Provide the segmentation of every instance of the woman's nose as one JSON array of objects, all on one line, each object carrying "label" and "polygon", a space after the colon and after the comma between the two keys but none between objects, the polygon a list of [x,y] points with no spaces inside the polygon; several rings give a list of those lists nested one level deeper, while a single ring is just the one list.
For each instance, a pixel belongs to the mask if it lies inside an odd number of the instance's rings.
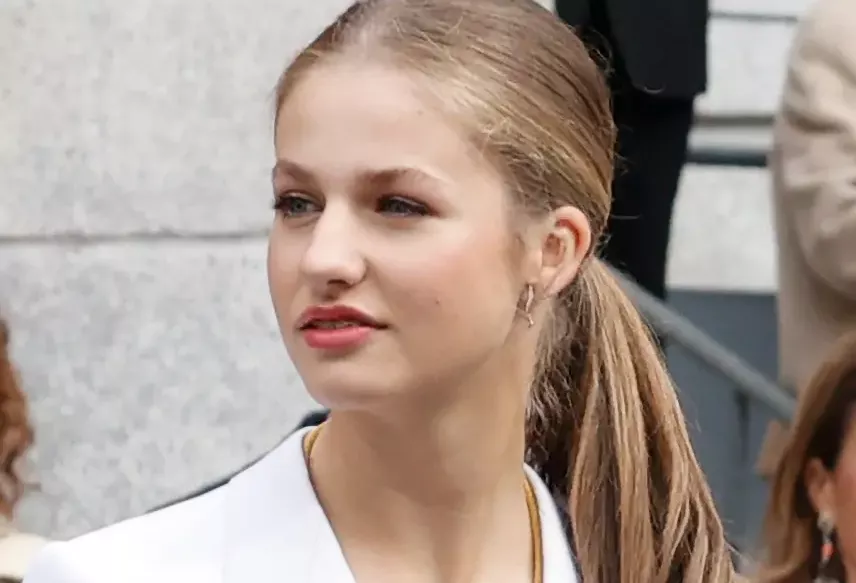
[{"label": "woman's nose", "polygon": [[361,253],[360,230],[358,223],[347,210],[328,205],[314,226],[310,240],[301,261],[301,272],[315,291],[320,294],[327,294],[332,287],[353,286],[363,279],[365,268],[365,263]]}]

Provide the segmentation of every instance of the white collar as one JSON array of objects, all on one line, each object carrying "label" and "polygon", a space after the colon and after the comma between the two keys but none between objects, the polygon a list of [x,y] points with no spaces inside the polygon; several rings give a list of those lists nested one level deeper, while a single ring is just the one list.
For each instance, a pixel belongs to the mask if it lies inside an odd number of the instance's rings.
[{"label": "white collar", "polygon": [[[226,487],[226,533],[224,565],[224,580],[228,582],[279,583],[284,580],[311,583],[355,583],[340,546],[311,485],[302,446],[307,429],[295,433],[259,462],[237,476]],[[540,512],[544,561],[544,583],[576,583],[577,578],[559,514],[548,489],[534,472],[527,467],[527,472],[533,484]]]}]

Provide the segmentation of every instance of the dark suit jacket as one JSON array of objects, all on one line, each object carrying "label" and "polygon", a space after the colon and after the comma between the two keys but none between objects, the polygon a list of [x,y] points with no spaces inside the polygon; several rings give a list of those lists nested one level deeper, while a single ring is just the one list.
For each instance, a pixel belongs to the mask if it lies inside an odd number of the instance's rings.
[{"label": "dark suit jacket", "polygon": [[580,31],[585,38],[592,32],[603,34],[608,41],[618,64],[634,87],[666,97],[679,98],[692,98],[706,89],[707,71],[706,39],[708,15],[708,0],[556,0],[556,12],[560,18]]}]

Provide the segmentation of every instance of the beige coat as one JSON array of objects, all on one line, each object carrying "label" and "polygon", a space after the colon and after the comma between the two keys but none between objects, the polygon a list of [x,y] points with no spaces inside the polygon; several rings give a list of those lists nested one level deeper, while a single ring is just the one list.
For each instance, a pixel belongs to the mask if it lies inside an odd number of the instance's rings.
[{"label": "beige coat", "polygon": [[856,3],[852,0],[818,0],[799,25],[788,64],[787,78],[774,128],[774,143],[770,158],[778,243],[780,382],[795,392],[805,386],[835,341],[845,332],[856,328]]}]

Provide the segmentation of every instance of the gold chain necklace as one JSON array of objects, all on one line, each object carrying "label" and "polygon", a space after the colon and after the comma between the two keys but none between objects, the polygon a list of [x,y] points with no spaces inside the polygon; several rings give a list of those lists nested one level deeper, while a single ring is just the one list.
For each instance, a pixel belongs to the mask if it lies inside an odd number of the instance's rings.
[{"label": "gold chain necklace", "polygon": [[[532,583],[543,583],[543,549],[541,535],[541,526],[540,515],[536,495],[533,487],[528,477],[525,477],[524,486],[527,508],[529,516],[532,545],[534,557],[533,558],[533,570]],[[308,464],[314,446],[320,432],[322,424],[313,428],[306,436],[303,443],[304,454]]]}]

